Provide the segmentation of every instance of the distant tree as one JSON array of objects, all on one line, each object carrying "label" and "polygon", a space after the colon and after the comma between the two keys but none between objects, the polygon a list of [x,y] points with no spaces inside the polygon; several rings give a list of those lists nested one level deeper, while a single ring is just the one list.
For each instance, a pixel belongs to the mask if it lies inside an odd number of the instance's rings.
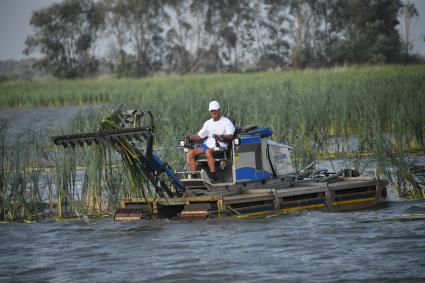
[{"label": "distant tree", "polygon": [[64,0],[63,2],[50,5],[52,6],[35,11],[32,16],[30,22],[34,29],[34,34],[27,37],[24,54],[28,55],[34,52],[38,51],[44,56],[35,64],[58,78],[81,78],[95,73],[98,67],[98,61],[95,56],[95,44],[104,26],[104,12],[103,5],[92,0]]},{"label": "distant tree", "polygon": [[243,15],[244,9],[243,5],[239,5],[244,1],[229,1],[226,3],[224,3],[225,7],[221,6],[218,12],[218,17],[222,19],[222,21],[218,31],[219,41],[220,58],[226,71],[238,71],[238,56],[237,51],[239,43],[239,36],[238,30],[243,20]]},{"label": "distant tree", "polygon": [[300,68],[308,67],[313,60],[312,44],[312,40],[311,38],[312,34],[311,30],[312,26],[312,14],[310,9],[307,3],[303,0],[295,0],[291,2],[290,9],[290,14],[292,18],[290,21],[290,39],[292,43],[291,49],[290,62],[291,67]]},{"label": "distant tree", "polygon": [[406,64],[408,60],[409,56],[409,52],[412,50],[413,46],[413,41],[411,37],[411,33],[413,29],[415,23],[419,16],[419,13],[414,4],[408,1],[408,2],[401,7],[399,11],[399,13],[400,17],[404,20],[403,33],[403,39],[402,43],[404,62]]},{"label": "distant tree", "polygon": [[[144,76],[154,72],[160,70],[163,62],[164,52],[164,26],[170,21],[169,16],[164,8],[165,6],[161,0],[107,0],[110,23],[110,28],[118,44],[119,53],[118,68],[126,74],[130,74],[137,77]],[[127,69],[126,73],[123,69]],[[129,48],[125,49],[126,45]]]},{"label": "distant tree", "polygon": [[234,9],[238,1],[226,0],[206,0],[205,3],[207,4],[205,14],[204,29],[206,33],[204,39],[204,55],[202,59],[202,68],[208,72],[215,72],[227,70],[230,63],[230,57],[229,50],[235,47],[237,39],[231,26],[231,22],[234,15]]},{"label": "distant tree", "polygon": [[385,63],[398,62],[401,49],[399,39],[399,34],[396,28],[398,24],[397,16],[401,4],[400,0],[378,0],[374,1],[364,0],[320,0],[292,0],[290,14],[292,16],[290,32],[292,44],[290,60],[292,67],[324,67],[339,64]]},{"label": "distant tree", "polygon": [[202,40],[204,32],[203,25],[205,10],[205,6],[202,1],[191,0],[187,1],[173,0],[166,1],[171,18],[170,26],[167,27],[165,39],[165,54],[164,67],[166,71],[180,74],[184,74],[195,71],[201,55],[199,51],[202,45]]},{"label": "distant tree", "polygon": [[257,63],[259,69],[263,69],[281,67],[287,66],[288,62],[287,63],[290,47],[288,39],[289,31],[289,1],[285,0],[266,0],[260,13],[265,15],[260,21],[262,40],[261,48],[262,50],[260,56],[258,56]]},{"label": "distant tree", "polygon": [[198,72],[238,71],[240,63],[243,59],[249,46],[247,42],[251,39],[249,27],[250,19],[250,8],[248,0],[234,1],[225,0],[215,1],[208,0],[204,1],[191,0],[185,1],[173,1],[169,0],[167,2],[173,12],[172,21],[166,37],[166,62],[167,66],[177,73]]},{"label": "distant tree", "polygon": [[316,67],[328,67],[334,65],[336,63],[336,57],[338,53],[337,43],[344,38],[344,31],[345,29],[340,14],[340,9],[343,1],[325,0],[319,1],[309,0],[307,1],[311,15],[312,15],[311,40],[312,40],[311,47],[311,52],[314,59],[310,65]]},{"label": "distant tree", "polygon": [[117,5],[115,0],[106,0],[105,3],[106,11],[105,16],[107,24],[107,35],[112,37],[112,39],[107,50],[106,60],[111,71],[119,77],[123,77],[132,76],[135,71],[133,65],[133,61],[131,57],[127,52],[126,49],[130,41],[126,26],[122,18],[125,13],[123,5]]},{"label": "distant tree", "polygon": [[341,32],[344,26],[336,22],[337,18],[335,16],[342,1],[326,0],[317,1],[315,0],[292,0],[290,7],[289,14],[292,18],[290,21],[290,33],[292,44],[292,50],[290,58],[290,65],[294,67],[324,67],[334,65],[335,43],[342,39]]},{"label": "distant tree", "polygon": [[30,80],[34,78],[42,78],[46,76],[46,74],[43,70],[37,69],[33,67],[37,60],[33,58],[26,58],[18,61],[16,60],[8,60],[0,61],[0,77],[4,80]]},{"label": "distant tree", "polygon": [[339,63],[352,63],[356,64],[367,63],[389,63],[398,62],[401,49],[398,30],[396,28],[398,24],[398,12],[401,6],[401,0],[380,0],[376,1],[362,0],[349,0],[347,1],[342,1],[342,6],[339,14],[343,20],[343,32],[342,30],[343,39],[340,44],[341,52],[338,59]]},{"label": "distant tree", "polygon": [[[260,70],[290,66],[298,68],[313,67],[326,67],[343,64],[382,63],[399,62],[404,52],[406,58],[411,47],[411,34],[412,22],[418,15],[416,8],[409,3],[403,6],[400,0],[193,0],[66,0],[34,12],[31,21],[35,33],[26,39],[26,54],[38,51],[44,56],[36,63],[59,78],[80,78],[95,73],[100,66],[94,52],[100,35],[105,35],[108,40],[107,58],[102,61],[103,70],[107,66],[119,77],[140,77],[163,71],[180,74],[196,72],[216,72],[250,70]],[[406,31],[402,41],[397,29],[399,15],[404,15]]]}]

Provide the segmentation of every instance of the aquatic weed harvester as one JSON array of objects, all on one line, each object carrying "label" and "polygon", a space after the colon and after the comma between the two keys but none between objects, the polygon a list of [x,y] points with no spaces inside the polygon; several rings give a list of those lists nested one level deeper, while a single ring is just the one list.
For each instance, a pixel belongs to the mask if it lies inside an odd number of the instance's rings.
[{"label": "aquatic weed harvester", "polygon": [[[142,197],[122,198],[114,216],[114,220],[123,220],[147,218],[166,218],[199,219],[226,216],[246,217],[270,215],[312,209],[328,211],[342,211],[362,209],[376,205],[386,197],[386,181],[368,177],[353,177],[352,171],[346,171],[342,174],[330,173],[325,170],[315,171],[313,162],[297,175],[291,161],[291,147],[271,140],[273,133],[270,128],[260,128],[253,126],[238,128],[231,143],[226,149],[217,147],[213,155],[217,166],[217,181],[213,182],[209,176],[206,156],[200,155],[197,159],[197,172],[191,174],[187,171],[176,172],[154,152],[154,118],[151,112],[132,110],[124,112],[117,110],[109,117],[103,120],[98,132],[58,136],[52,137],[54,144],[65,147],[106,145],[119,153],[131,185],[141,192]],[[187,138],[181,138],[179,148],[186,154],[190,149],[201,145],[189,141]],[[141,125],[141,117],[147,117],[150,123],[147,127]]]}]

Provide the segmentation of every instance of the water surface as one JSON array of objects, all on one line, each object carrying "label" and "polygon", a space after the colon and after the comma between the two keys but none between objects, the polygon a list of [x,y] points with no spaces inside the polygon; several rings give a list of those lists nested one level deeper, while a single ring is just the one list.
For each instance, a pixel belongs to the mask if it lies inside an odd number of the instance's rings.
[{"label": "water surface", "polygon": [[44,222],[33,224],[0,224],[0,282],[28,281],[77,282],[189,282],[339,282],[425,282],[425,205],[423,201],[392,201],[378,209],[346,213],[329,213],[313,211],[260,219],[217,219],[189,222],[164,220],[117,223],[110,218],[96,219],[83,219],[61,222]]},{"label": "water surface", "polygon": [[68,128],[69,123],[80,111],[90,111],[94,106],[87,105],[85,106],[75,106],[53,107],[43,107],[21,108],[14,108],[0,109],[0,121],[6,122],[7,126],[7,139],[13,139],[17,136],[22,135],[31,130],[34,131],[48,133],[59,128]]},{"label": "water surface", "polygon": [[[425,205],[423,201],[401,201],[390,195],[390,203],[378,209],[346,213],[307,212],[260,219],[213,219],[205,221],[186,222],[165,220],[116,223],[111,218],[97,219],[83,219],[60,222],[45,221],[34,224],[0,224],[0,282],[30,281],[73,282],[224,282],[425,282]],[[0,110],[0,119],[9,121],[8,135],[14,136],[31,129],[44,131],[50,128],[65,127],[69,121],[83,107],[40,108]],[[323,162],[322,167],[335,170],[334,165]]]}]

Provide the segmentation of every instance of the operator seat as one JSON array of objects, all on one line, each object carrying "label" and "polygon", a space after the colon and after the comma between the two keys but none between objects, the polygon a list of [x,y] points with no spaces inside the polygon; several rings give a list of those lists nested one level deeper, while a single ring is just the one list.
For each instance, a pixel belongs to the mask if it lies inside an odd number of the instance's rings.
[{"label": "operator seat", "polygon": [[[217,162],[228,160],[229,153],[229,149],[230,146],[227,147],[229,148],[224,149],[219,149],[221,150],[214,151],[214,160]],[[205,153],[204,153],[197,156],[197,162],[207,162],[207,159]]]}]

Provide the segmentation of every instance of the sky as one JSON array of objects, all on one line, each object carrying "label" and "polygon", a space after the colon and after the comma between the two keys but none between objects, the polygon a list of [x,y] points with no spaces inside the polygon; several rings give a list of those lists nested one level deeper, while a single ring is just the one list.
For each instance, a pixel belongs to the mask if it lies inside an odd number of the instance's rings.
[{"label": "sky", "polygon": [[60,0],[0,0],[0,60],[13,59],[17,60],[27,58],[22,52],[25,47],[25,41],[27,36],[31,34],[31,27],[29,23],[33,11],[50,5],[55,2],[60,2]]},{"label": "sky", "polygon": [[[20,60],[26,57],[21,53],[25,47],[25,40],[27,36],[31,34],[31,27],[29,23],[33,11],[50,5],[55,2],[61,2],[61,0],[0,0],[0,60],[13,59]],[[414,27],[413,33],[414,37],[414,45],[413,52],[418,53],[425,56],[425,42],[422,37],[425,36],[425,0],[409,0],[415,4],[420,16]]]}]

